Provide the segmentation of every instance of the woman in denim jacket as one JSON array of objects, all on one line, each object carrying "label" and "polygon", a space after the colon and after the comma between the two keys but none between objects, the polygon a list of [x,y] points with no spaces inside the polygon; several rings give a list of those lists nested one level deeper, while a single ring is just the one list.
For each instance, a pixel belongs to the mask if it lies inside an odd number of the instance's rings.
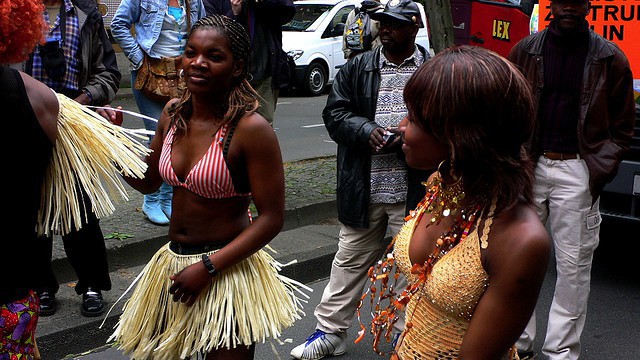
[{"label": "woman in denim jacket", "polygon": [[[131,81],[134,97],[140,113],[155,119],[159,119],[165,104],[148,98],[141,92],[134,88],[137,73],[146,54],[152,58],[173,57],[181,55],[184,49],[188,32],[188,24],[193,24],[199,19],[205,16],[205,10],[202,0],[123,0],[115,12],[111,24],[111,33],[131,63]],[[142,210],[151,222],[160,225],[168,225],[171,214],[171,203],[173,191],[171,187],[164,182],[158,191],[145,195]],[[158,122],[144,119],[146,129],[155,132]],[[187,22],[187,8],[190,18]],[[135,30],[132,35],[132,28]]]}]

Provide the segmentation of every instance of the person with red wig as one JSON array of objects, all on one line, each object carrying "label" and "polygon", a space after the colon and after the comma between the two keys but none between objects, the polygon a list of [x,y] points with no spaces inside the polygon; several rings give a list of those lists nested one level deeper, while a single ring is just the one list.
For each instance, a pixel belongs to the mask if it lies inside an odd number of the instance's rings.
[{"label": "person with red wig", "polygon": [[[42,17],[47,25],[44,32],[45,42],[31,49],[28,59],[10,66],[26,73],[55,91],[82,105],[103,106],[113,101],[118,90],[121,78],[116,59],[116,55],[105,30],[103,20],[95,0],[41,0],[45,7],[38,16]],[[78,228],[61,236],[66,255],[78,278],[75,288],[77,294],[82,296],[80,311],[83,316],[100,316],[105,308],[102,293],[111,289],[111,282],[104,238],[98,217],[92,212],[86,210],[95,208],[95,198],[91,199],[83,189],[75,189],[80,203],[85,204],[80,211],[84,214]],[[52,268],[40,274],[40,278],[47,279],[37,291],[40,301],[40,316],[52,316],[59,306],[55,296],[59,289],[59,282]],[[43,256],[51,256],[54,239],[50,233],[42,237],[50,246],[43,249]]]},{"label": "person with red wig", "polygon": [[6,159],[8,168],[20,175],[20,180],[12,183],[12,191],[23,195],[24,201],[14,202],[11,209],[3,218],[6,225],[11,227],[15,236],[4,240],[0,246],[0,273],[3,277],[0,289],[0,358],[33,359],[36,351],[35,333],[39,312],[39,300],[34,290],[38,285],[39,276],[49,264],[35,254],[35,249],[46,244],[39,241],[35,230],[42,186],[57,136],[57,120],[59,105],[55,94],[45,85],[22,72],[9,68],[7,64],[24,60],[36,45],[43,42],[44,24],[42,14],[44,7],[40,0],[12,0],[0,2],[0,106],[4,109],[2,119],[6,130],[29,140],[6,143],[4,153],[12,153]]}]

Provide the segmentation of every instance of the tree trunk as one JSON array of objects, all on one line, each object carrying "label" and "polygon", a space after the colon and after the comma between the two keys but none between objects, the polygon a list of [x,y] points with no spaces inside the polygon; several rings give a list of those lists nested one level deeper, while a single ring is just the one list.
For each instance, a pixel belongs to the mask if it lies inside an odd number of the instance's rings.
[{"label": "tree trunk", "polygon": [[437,53],[453,45],[454,43],[453,25],[451,11],[450,0],[425,0],[425,10],[429,26],[431,45],[435,53]]}]

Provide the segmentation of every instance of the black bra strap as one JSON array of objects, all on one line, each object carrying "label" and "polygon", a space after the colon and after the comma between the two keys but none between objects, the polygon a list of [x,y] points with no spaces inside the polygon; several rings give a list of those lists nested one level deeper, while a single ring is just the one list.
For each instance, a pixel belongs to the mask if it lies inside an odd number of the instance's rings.
[{"label": "black bra strap", "polygon": [[238,121],[234,121],[229,124],[229,127],[225,141],[223,149],[223,157],[226,161],[228,150],[230,145],[231,139],[235,131]]}]

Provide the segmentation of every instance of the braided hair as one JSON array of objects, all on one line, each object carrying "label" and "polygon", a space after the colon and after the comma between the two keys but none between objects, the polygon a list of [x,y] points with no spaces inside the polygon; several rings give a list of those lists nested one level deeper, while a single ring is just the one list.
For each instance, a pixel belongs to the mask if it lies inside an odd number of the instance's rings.
[{"label": "braided hair", "polygon": [[[193,25],[189,33],[189,39],[196,30],[214,29],[229,40],[231,51],[235,61],[243,60],[245,64],[241,74],[232,82],[232,88],[229,92],[228,103],[223,105],[225,112],[221,124],[226,124],[238,121],[248,112],[253,112],[258,108],[260,95],[252,88],[247,79],[249,69],[250,41],[247,32],[241,24],[230,18],[222,15],[211,15],[200,19]],[[176,126],[175,136],[179,137],[185,135],[187,130],[187,119],[192,115],[192,107],[191,94],[187,88],[179,102],[174,104],[168,111],[171,118],[171,123]]]}]

